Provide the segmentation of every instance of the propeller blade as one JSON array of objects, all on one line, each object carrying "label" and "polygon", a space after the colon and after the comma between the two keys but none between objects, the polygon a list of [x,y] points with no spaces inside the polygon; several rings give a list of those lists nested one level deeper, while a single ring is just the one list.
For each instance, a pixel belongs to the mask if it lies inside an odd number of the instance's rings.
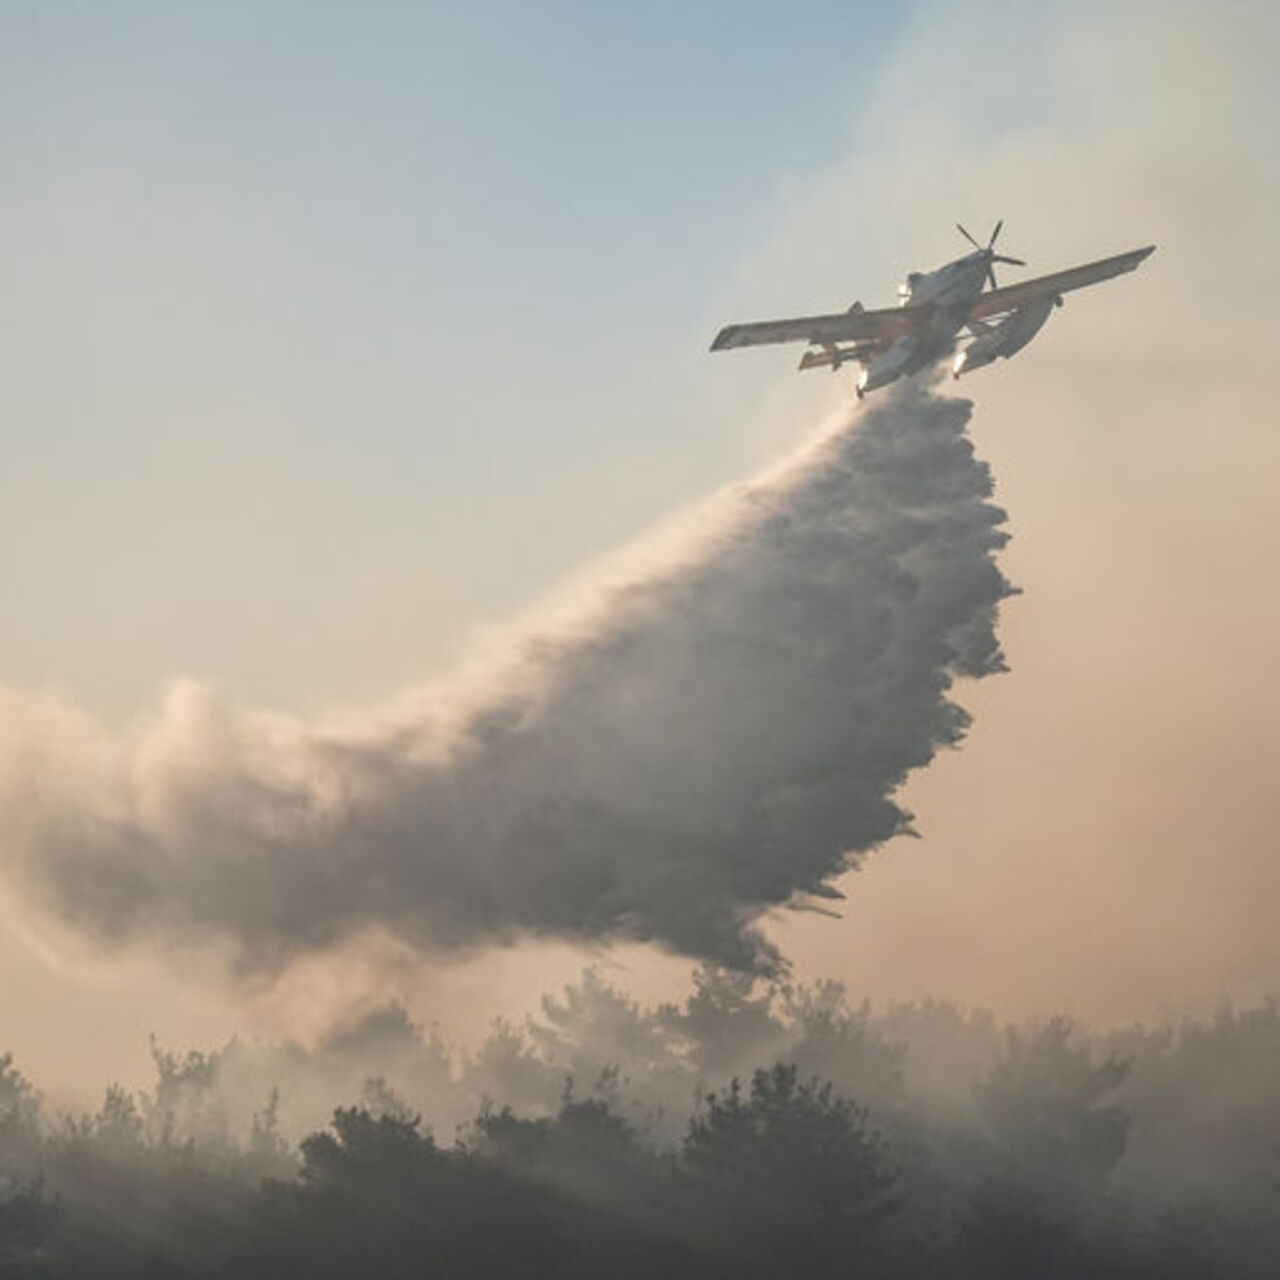
[{"label": "propeller blade", "polygon": [[997,254],[992,256],[992,261],[1011,265],[1026,266],[1026,261],[1012,257]]},{"label": "propeller blade", "polygon": [[989,262],[987,269],[987,279],[993,291],[999,288],[993,268]]},{"label": "propeller blade", "polygon": [[997,223],[992,233],[987,246],[988,249],[992,248],[1003,226],[1003,218],[997,222]]},{"label": "propeller blade", "polygon": [[956,227],[965,238],[976,248],[982,248],[978,243],[962,225],[957,222]]}]

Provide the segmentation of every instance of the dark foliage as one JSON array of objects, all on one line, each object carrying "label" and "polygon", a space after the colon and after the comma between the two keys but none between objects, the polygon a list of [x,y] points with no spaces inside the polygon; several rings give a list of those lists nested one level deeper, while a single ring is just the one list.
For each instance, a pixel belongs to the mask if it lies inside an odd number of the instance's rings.
[{"label": "dark foliage", "polygon": [[818,1277],[846,1273],[882,1217],[894,1207],[888,1193],[897,1176],[887,1168],[884,1142],[867,1128],[867,1112],[834,1093],[831,1084],[800,1083],[795,1065],[780,1065],[755,1071],[746,1096],[736,1079],[723,1095],[709,1094],[704,1109],[693,1117],[684,1146],[685,1179],[697,1217],[696,1228],[717,1253],[725,1275]]},{"label": "dark foliage", "polygon": [[[932,1002],[879,1014],[847,1005],[838,986],[756,992],[746,981],[706,972],[683,1008],[642,1009],[593,976],[544,1005],[545,1023],[503,1028],[457,1073],[439,1036],[420,1034],[400,1007],[380,1012],[307,1052],[292,1046],[266,1054],[235,1042],[213,1053],[154,1053],[155,1085],[144,1094],[109,1085],[96,1111],[54,1120],[8,1056],[0,1056],[0,1280],[213,1280],[280,1276],[562,1280],[696,1276],[700,1280],[820,1280],[824,1277],[1076,1280],[1265,1280],[1280,1273],[1280,1015],[1272,1005],[1159,1032],[1136,1029],[1099,1041],[1066,1020],[1000,1033],[992,1020]],[[291,1090],[314,1093],[325,1083],[354,1099],[294,1147],[286,1136]],[[433,1114],[456,1115],[463,1100],[499,1084],[513,1092],[512,1105],[485,1103],[453,1140],[440,1142],[414,1110],[444,1101]],[[573,1072],[596,1083],[584,1096],[574,1091]]]}]

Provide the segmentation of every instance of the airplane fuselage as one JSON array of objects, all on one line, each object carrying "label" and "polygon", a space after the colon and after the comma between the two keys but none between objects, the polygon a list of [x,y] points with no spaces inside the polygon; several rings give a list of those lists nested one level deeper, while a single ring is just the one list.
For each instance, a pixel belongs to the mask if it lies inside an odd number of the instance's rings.
[{"label": "airplane fuselage", "polygon": [[928,273],[911,272],[898,291],[901,306],[928,304],[940,305],[970,303],[983,290],[988,263],[988,255],[982,251],[976,251]]},{"label": "airplane fuselage", "polygon": [[933,271],[910,273],[898,291],[901,306],[928,306],[932,309],[925,326],[896,340],[865,363],[856,387],[858,396],[918,371],[950,353],[975,298],[983,291],[989,264],[989,254],[979,250],[951,262]]}]

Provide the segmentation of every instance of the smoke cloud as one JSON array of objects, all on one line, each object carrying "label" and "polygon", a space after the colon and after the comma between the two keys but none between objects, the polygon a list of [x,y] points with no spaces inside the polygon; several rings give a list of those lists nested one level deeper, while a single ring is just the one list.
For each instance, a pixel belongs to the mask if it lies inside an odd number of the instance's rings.
[{"label": "smoke cloud", "polygon": [[98,944],[227,945],[242,977],[270,977],[302,954],[326,949],[363,930],[381,929],[424,951],[454,950],[538,935],[580,940],[637,940],[737,968],[773,973],[785,963],[758,930],[764,912],[837,896],[830,881],[910,823],[893,796],[906,775],[964,736],[969,717],[948,695],[954,679],[1000,671],[996,607],[1012,590],[995,564],[1004,513],[991,502],[992,477],[964,434],[972,406],[909,384],[818,435],[768,475],[718,496],[656,555],[602,586],[568,618],[527,627],[512,655],[482,679],[423,691],[387,715],[333,727],[226,706],[196,683],[175,684],[156,718],[117,736],[60,700],[0,693],[0,818],[7,833],[0,866],[23,897]]}]

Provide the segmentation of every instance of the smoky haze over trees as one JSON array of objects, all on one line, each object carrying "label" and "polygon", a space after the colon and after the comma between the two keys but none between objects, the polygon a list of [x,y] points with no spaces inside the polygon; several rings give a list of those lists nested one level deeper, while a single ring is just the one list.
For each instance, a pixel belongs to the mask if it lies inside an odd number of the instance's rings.
[{"label": "smoky haze over trees", "polygon": [[0,690],[0,816],[10,837],[0,852],[0,871],[33,905],[96,943],[213,944],[230,951],[241,974],[262,978],[362,931],[381,930],[425,951],[473,946],[530,934],[572,939],[652,941],[682,955],[770,974],[784,963],[754,924],[768,909],[838,896],[831,880],[909,824],[893,795],[908,774],[963,737],[969,718],[948,696],[954,679],[1001,670],[996,608],[1011,589],[995,564],[1005,514],[990,501],[992,478],[965,435],[971,404],[906,384],[866,411],[825,431],[764,477],[723,493],[560,621],[532,625],[487,677],[421,693],[389,715],[329,728],[223,706],[196,684],[175,687],[158,720],[118,739],[69,706]]},{"label": "smoky haze over trees", "polygon": [[1100,1035],[1061,1020],[1014,1028],[944,1003],[858,1007],[838,984],[788,985],[785,961],[759,931],[760,916],[785,904],[810,907],[834,896],[831,880],[911,822],[894,797],[908,773],[963,737],[969,719],[949,695],[955,678],[1000,670],[996,609],[1011,590],[994,561],[1005,538],[989,472],[964,435],[971,406],[908,383],[858,417],[823,433],[768,476],[723,495],[566,619],[530,628],[507,666],[412,699],[388,715],[330,728],[223,707],[195,685],[178,689],[157,722],[115,739],[68,706],[1,693],[0,873],[28,902],[97,944],[214,945],[257,982],[363,931],[384,931],[427,953],[539,935],[652,941],[705,962],[683,1004],[644,1009],[590,971],[522,1026],[503,1023],[467,1055],[390,1004],[308,1046],[234,1041],[210,1053],[153,1048],[155,1082],[137,1095],[106,1081],[100,1106],[81,1116],[53,1112],[11,1059],[0,1059],[0,1269],[12,1276],[770,1276],[1273,1276],[1280,1253],[1280,1014],[1269,1005],[1178,1027]]},{"label": "smoky haze over trees", "polygon": [[137,1095],[110,1084],[91,1114],[55,1114],[7,1056],[0,1058],[0,1265],[15,1276],[725,1276],[1273,1276],[1280,1257],[1280,1013],[1274,1005],[1221,1011],[1206,1021],[1101,1034],[1062,1019],[1014,1028],[943,1002],[869,1008],[832,983],[795,989],[705,968],[682,1005],[642,1008],[590,970],[521,1028],[501,1023],[473,1054],[457,1054],[390,1005],[313,1047],[232,1042],[210,1053],[154,1051],[155,1082]]}]

